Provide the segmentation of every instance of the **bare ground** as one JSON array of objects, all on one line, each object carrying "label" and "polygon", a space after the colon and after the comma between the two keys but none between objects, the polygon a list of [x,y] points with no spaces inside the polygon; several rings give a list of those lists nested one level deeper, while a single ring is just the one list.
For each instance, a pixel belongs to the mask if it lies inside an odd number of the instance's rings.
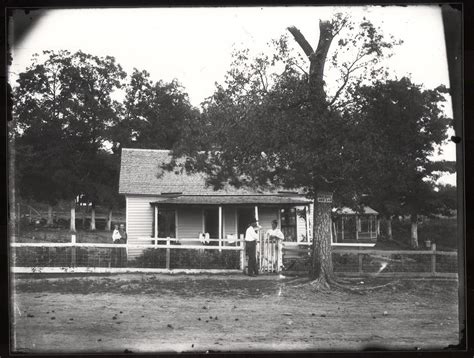
[{"label": "bare ground", "polygon": [[[363,295],[339,290],[326,292],[316,291],[309,285],[294,287],[294,278],[277,276],[261,276],[254,278],[238,275],[180,275],[130,274],[121,275],[76,277],[70,276],[16,276],[13,281],[11,313],[12,345],[14,352],[125,352],[216,351],[287,351],[382,350],[386,349],[409,350],[423,349],[434,350],[457,344],[459,339],[457,283],[452,281],[405,281]],[[384,284],[381,279],[368,282],[354,282],[358,287]]]}]

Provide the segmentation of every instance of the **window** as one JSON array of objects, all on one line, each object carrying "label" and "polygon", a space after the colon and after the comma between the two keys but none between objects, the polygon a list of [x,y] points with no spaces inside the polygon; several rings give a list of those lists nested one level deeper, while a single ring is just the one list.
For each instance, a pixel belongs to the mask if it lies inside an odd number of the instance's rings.
[{"label": "window", "polygon": [[285,241],[290,241],[297,242],[296,221],[296,208],[285,208],[280,210],[281,226],[281,230],[284,235]]},{"label": "window", "polygon": [[[158,238],[164,238],[168,237],[172,238],[176,238],[176,222],[175,220],[176,214],[175,210],[159,209],[158,212]],[[155,227],[154,216],[153,219],[153,226],[152,233],[154,233],[154,225]]]}]

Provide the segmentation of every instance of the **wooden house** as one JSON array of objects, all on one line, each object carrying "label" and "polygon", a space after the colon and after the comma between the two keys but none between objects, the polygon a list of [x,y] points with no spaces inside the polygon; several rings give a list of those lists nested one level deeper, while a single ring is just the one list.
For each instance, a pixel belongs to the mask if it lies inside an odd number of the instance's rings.
[{"label": "wooden house", "polygon": [[[119,185],[119,193],[126,197],[126,225],[129,244],[149,244],[159,239],[172,238],[174,243],[200,245],[210,244],[222,247],[229,245],[240,245],[240,242],[232,243],[232,239],[242,238],[250,222],[256,219],[262,227],[262,233],[270,229],[272,220],[278,220],[287,241],[311,241],[311,219],[312,201],[306,198],[301,191],[272,190],[268,191],[253,190],[228,186],[216,191],[211,187],[206,186],[204,174],[185,174],[164,170],[160,167],[171,159],[169,150],[122,149]],[[139,248],[130,248],[128,252],[129,258],[137,257],[143,250]]]}]

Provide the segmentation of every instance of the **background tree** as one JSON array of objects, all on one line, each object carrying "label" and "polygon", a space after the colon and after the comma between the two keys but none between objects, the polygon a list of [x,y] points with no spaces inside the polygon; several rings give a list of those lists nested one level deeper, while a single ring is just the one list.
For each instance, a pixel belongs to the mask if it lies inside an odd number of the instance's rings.
[{"label": "background tree", "polygon": [[435,161],[431,159],[437,150],[447,140],[447,130],[452,120],[446,117],[441,106],[445,99],[446,88],[442,86],[432,90],[424,89],[407,78],[374,83],[370,86],[363,86],[359,88],[357,101],[352,106],[347,115],[360,130],[360,143],[365,151],[359,162],[359,169],[372,174],[367,177],[368,183],[366,200],[389,219],[394,215],[410,215],[412,223],[411,244],[415,249],[418,245],[417,215],[427,215],[439,212],[444,206],[437,196],[436,181],[442,173],[455,171],[455,162]]},{"label": "background tree", "polygon": [[160,81],[153,83],[148,72],[135,69],[125,89],[125,99],[119,111],[120,115],[116,119],[110,133],[110,138],[113,144],[113,152],[118,153],[121,148],[125,147],[155,149],[170,149],[178,139],[183,121],[198,113],[191,105],[187,95],[179,83],[175,80],[169,83]]},{"label": "background tree", "polygon": [[[224,85],[218,86],[214,94],[204,104],[200,125],[185,123],[185,131],[182,142],[174,149],[175,157],[188,156],[181,168],[190,171],[205,171],[208,175],[208,182],[216,188],[227,183],[236,186],[282,186],[286,188],[304,188],[312,199],[322,192],[334,193],[338,201],[351,201],[355,199],[361,182],[355,159],[360,151],[360,147],[354,137],[354,126],[337,108],[338,101],[347,100],[350,94],[347,90],[361,83],[364,77],[385,54],[389,52],[395,43],[392,39],[386,40],[372,24],[365,19],[357,25],[346,16],[337,13],[331,21],[320,21],[319,43],[315,50],[298,30],[292,26],[289,30],[306,55],[306,64],[302,63],[303,59],[292,55],[285,37],[273,43],[278,46],[271,56],[262,55],[250,60],[246,51],[236,52]],[[330,239],[330,217],[332,204],[315,201],[311,277],[324,286],[334,280],[332,267]],[[339,87],[332,96],[328,95],[325,80],[325,67],[329,58],[343,69],[343,77]],[[342,51],[356,56],[350,61],[342,58]],[[330,47],[337,35],[341,39],[332,51]],[[272,68],[283,69],[272,74]],[[175,166],[175,161],[168,168]]]},{"label": "background tree", "polygon": [[17,124],[17,162],[20,169],[19,177],[20,187],[29,190],[29,195],[39,200],[54,203],[60,199],[71,201],[71,230],[75,232],[75,199],[79,195],[87,192],[87,187],[94,177],[91,167],[104,143],[107,131],[114,121],[116,104],[111,98],[111,93],[120,86],[125,74],[112,56],[103,58],[86,54],[80,51],[74,54],[67,51],[44,51],[42,59],[36,54],[27,70],[19,75],[18,85],[14,90],[15,101],[14,114]]}]

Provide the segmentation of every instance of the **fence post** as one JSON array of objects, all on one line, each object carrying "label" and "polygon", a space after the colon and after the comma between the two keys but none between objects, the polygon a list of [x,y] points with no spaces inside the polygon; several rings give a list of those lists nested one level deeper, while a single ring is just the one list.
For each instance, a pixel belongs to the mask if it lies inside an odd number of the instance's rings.
[{"label": "fence post", "polygon": [[244,238],[243,234],[240,234],[239,239],[239,246],[241,246],[240,261],[240,269],[243,271],[245,268],[245,245]]},{"label": "fence post", "polygon": [[432,253],[431,260],[431,272],[433,275],[434,277],[436,274],[436,244],[434,243],[432,243],[431,248]]},{"label": "fence post", "polygon": [[[168,247],[166,250],[166,269],[169,270],[170,270],[170,250]],[[170,237],[167,237],[166,242],[167,240],[167,246],[170,246]]]},{"label": "fence post", "polygon": [[358,255],[358,273],[361,274],[363,273],[362,266],[363,261],[363,257],[361,253],[356,254]]},{"label": "fence post", "polygon": [[76,249],[75,245],[76,243],[76,236],[77,235],[73,234],[71,236],[71,267],[75,267],[76,265]]}]

